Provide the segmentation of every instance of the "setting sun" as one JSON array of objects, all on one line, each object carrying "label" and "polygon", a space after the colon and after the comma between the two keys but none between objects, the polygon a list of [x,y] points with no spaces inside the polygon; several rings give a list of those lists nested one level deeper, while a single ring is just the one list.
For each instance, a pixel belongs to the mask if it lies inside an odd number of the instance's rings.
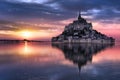
[{"label": "setting sun", "polygon": [[22,31],[21,34],[22,37],[25,38],[30,38],[32,35],[30,31]]}]

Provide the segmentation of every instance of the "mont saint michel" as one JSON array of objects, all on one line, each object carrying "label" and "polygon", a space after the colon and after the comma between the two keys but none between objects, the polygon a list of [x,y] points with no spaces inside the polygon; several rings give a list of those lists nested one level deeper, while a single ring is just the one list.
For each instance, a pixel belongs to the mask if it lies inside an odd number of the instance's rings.
[{"label": "mont saint michel", "polygon": [[92,23],[88,23],[85,19],[81,17],[81,13],[79,13],[78,19],[74,21],[73,22],[73,23],[68,24],[70,25],[65,26],[64,31],[63,30],[62,34],[58,35],[57,37],[53,37],[52,40],[52,42],[67,42],[71,43],[76,42],[87,43],[85,42],[90,43],[111,43],[115,42],[115,39],[111,37],[106,36],[106,35],[99,32],[93,29]]}]

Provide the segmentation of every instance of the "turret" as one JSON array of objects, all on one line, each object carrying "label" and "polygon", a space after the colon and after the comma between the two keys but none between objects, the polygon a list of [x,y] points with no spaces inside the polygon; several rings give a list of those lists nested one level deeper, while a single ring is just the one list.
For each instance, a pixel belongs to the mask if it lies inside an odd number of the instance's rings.
[{"label": "turret", "polygon": [[82,19],[81,14],[81,12],[79,12],[78,20],[81,20]]},{"label": "turret", "polygon": [[85,23],[86,24],[87,23],[85,19],[83,17],[82,19],[81,12],[79,12],[78,21],[81,23]]}]

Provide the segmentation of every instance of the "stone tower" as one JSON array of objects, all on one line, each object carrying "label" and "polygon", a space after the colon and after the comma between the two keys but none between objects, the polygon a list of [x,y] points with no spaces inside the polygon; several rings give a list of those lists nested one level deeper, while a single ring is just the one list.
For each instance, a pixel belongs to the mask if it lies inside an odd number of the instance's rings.
[{"label": "stone tower", "polygon": [[81,12],[79,12],[78,20],[79,20],[83,17],[81,17]]}]

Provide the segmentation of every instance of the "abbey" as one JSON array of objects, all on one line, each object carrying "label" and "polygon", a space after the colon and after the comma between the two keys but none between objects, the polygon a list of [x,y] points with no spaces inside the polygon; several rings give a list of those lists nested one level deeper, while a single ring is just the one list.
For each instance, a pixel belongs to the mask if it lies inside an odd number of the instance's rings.
[{"label": "abbey", "polygon": [[71,43],[78,42],[82,42],[83,44],[83,42],[87,43],[85,42],[90,43],[111,43],[115,42],[115,39],[111,37],[106,36],[106,35],[99,32],[93,29],[92,23],[88,23],[83,17],[82,19],[80,12],[78,18],[78,19],[74,21],[73,22],[73,23],[68,24],[70,25],[65,26],[65,28],[63,32],[61,32],[63,33],[57,36],[58,37],[53,37],[51,41],[54,42],[67,42]]},{"label": "abbey", "polygon": [[92,24],[91,23],[87,23],[87,22],[83,17],[82,19],[81,14],[79,14],[78,20],[72,21],[74,22],[65,27],[65,31],[72,31],[70,30],[77,31],[75,30],[79,31],[77,30],[83,30],[84,28],[88,29],[92,29]]}]

